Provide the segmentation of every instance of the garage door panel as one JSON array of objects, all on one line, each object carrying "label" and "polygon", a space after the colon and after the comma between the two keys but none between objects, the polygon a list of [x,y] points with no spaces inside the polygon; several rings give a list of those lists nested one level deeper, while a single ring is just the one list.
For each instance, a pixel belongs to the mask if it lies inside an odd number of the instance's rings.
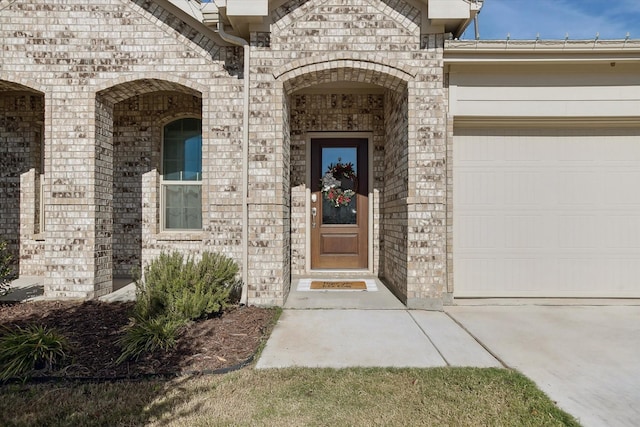
[{"label": "garage door panel", "polygon": [[503,232],[498,223],[500,219],[494,215],[472,215],[459,217],[461,233],[461,238],[459,242],[461,249],[491,249],[503,246]]},{"label": "garage door panel", "polygon": [[556,188],[548,188],[548,191],[556,192],[557,196],[557,202],[560,206],[565,205],[580,205],[584,206],[593,205],[597,205],[601,199],[599,196],[602,186],[597,173],[590,171],[574,171],[570,172],[560,172]]},{"label": "garage door panel", "polygon": [[503,196],[502,202],[513,207],[519,207],[524,206],[535,209],[535,207],[545,203],[546,199],[548,185],[544,175],[538,172],[524,170],[509,170],[504,172],[501,176],[502,187],[504,191],[496,193],[494,197],[498,197],[501,193]]},{"label": "garage door panel", "polygon": [[640,251],[638,251],[635,257],[622,258],[624,257],[609,258],[604,260],[606,264],[605,267],[609,273],[606,278],[608,284],[613,292],[619,295],[625,295],[631,297],[638,297],[637,292],[633,289],[629,290],[629,283],[636,281],[640,278],[640,264],[638,261],[640,258]]},{"label": "garage door panel", "polygon": [[[552,279],[549,274],[554,268],[552,260],[534,256],[528,257],[524,254],[517,257],[513,253],[507,254],[494,253],[485,258],[470,257],[462,266],[454,266],[462,269],[459,279],[473,282],[475,287],[475,296],[486,297],[511,296],[536,296],[541,283],[550,284]],[[494,292],[496,288],[504,289],[500,294]]]},{"label": "garage door panel", "polygon": [[[630,215],[626,216],[622,215],[614,215],[609,217],[602,223],[602,227],[604,238],[604,246],[608,249],[635,249],[640,251],[640,215]],[[640,256],[636,261],[640,265]]]},{"label": "garage door panel", "polygon": [[505,216],[504,221],[501,225],[503,229],[501,232],[504,236],[505,242],[505,247],[511,249],[536,248],[540,249],[545,247],[546,233],[540,233],[540,230],[545,230],[544,225],[545,221],[544,217],[540,215],[536,216],[530,215],[512,215],[510,216]]},{"label": "garage door panel", "polygon": [[492,160],[504,160],[506,165],[512,164],[516,164],[519,166],[535,165],[546,159],[549,143],[548,141],[542,141],[538,144],[531,144],[524,141],[517,141],[514,143],[503,142],[501,145],[504,155],[502,155],[500,159],[495,158]]},{"label": "garage door panel", "polygon": [[603,245],[600,238],[601,234],[599,228],[599,219],[594,215],[587,216],[583,215],[561,215],[556,218],[556,234],[558,238],[557,248],[569,248],[579,250],[592,250]]},{"label": "garage door panel", "polygon": [[585,163],[590,163],[598,160],[598,151],[596,147],[597,143],[591,138],[569,139],[560,136],[556,139],[557,143],[554,149],[557,150],[557,161],[561,163],[566,163],[575,164],[580,162]]},{"label": "garage door panel", "polygon": [[480,169],[472,169],[468,171],[462,172],[458,178],[461,183],[461,200],[464,200],[464,204],[474,206],[482,205],[486,208],[493,207],[497,202],[497,193],[490,191],[494,188],[499,185],[499,179],[498,175],[492,172],[487,172]]},{"label": "garage door panel", "polygon": [[[628,283],[640,274],[636,260],[581,258],[559,258],[555,259],[535,258],[508,258],[471,259],[460,275],[455,275],[458,280],[472,281],[474,285],[473,296],[456,292],[456,297],[472,296],[477,297],[611,297],[628,298],[637,297],[637,289]],[[607,294],[603,294],[602,289],[603,282],[607,284]],[[604,275],[602,271],[608,271],[612,273]],[[546,291],[541,294],[541,288]]]},{"label": "garage door panel", "polygon": [[640,297],[640,189],[640,129],[611,130],[547,129],[538,130],[504,129],[474,131],[465,128],[465,134],[454,137],[453,245],[454,297]]},{"label": "garage door panel", "polygon": [[[620,171],[601,174],[602,189],[602,199],[607,205],[618,208],[623,207],[636,208],[640,207],[640,171]],[[635,183],[637,188],[631,187],[630,183]],[[640,161],[637,163],[640,165]],[[640,144],[640,139],[638,143]]]},{"label": "garage door panel", "polygon": [[556,286],[565,292],[570,291],[578,292],[582,289],[588,290],[595,289],[602,284],[603,277],[601,277],[602,265],[601,260],[589,257],[583,258],[575,257],[561,258],[557,259],[557,272],[558,280]]},{"label": "garage door panel", "polygon": [[[497,151],[501,151],[503,142],[504,141],[484,139],[479,141],[471,146],[467,147],[463,152],[459,153],[458,161],[461,165],[466,167],[479,166],[489,163],[493,161],[492,155]],[[496,147],[496,145],[500,145],[500,147]]]},{"label": "garage door panel", "polygon": [[598,153],[598,159],[603,162],[614,162],[621,166],[627,165],[631,166],[640,161],[640,152],[633,147],[639,143],[631,139],[623,140],[618,140],[612,138],[605,144],[601,144]]}]

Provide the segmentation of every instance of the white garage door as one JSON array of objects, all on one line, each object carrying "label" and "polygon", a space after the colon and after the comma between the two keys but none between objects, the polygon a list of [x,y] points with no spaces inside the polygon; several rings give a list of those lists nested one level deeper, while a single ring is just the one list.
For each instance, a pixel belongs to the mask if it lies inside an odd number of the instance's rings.
[{"label": "white garage door", "polygon": [[456,129],[454,140],[454,204],[453,209],[454,297],[640,297],[640,128],[604,129]]}]

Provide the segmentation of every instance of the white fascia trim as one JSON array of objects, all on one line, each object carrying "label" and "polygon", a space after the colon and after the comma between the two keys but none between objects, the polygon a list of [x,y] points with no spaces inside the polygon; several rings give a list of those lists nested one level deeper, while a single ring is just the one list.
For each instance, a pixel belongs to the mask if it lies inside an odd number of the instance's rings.
[{"label": "white fascia trim", "polygon": [[551,64],[572,64],[607,63],[640,63],[640,57],[629,58],[616,56],[597,56],[593,57],[576,57],[572,58],[564,57],[542,57],[538,58],[530,57],[488,57],[480,58],[476,57],[472,58],[450,58],[444,57],[444,65],[465,64],[498,64],[502,63],[507,64],[530,64],[537,63],[542,64],[546,63]]},{"label": "white fascia trim", "polygon": [[537,52],[543,53],[550,52],[575,53],[620,52],[640,54],[640,40],[631,40],[629,39],[621,40],[515,40],[505,39],[507,40],[445,40],[445,53],[449,52],[467,53],[490,52],[498,53]]},{"label": "white fascia trim", "polygon": [[467,51],[519,51],[585,51],[620,50],[640,50],[640,39],[600,40],[521,40],[514,40],[506,39],[504,40],[449,40],[445,41],[445,49]]},{"label": "white fascia trim", "polygon": [[638,118],[634,116],[624,117],[604,117],[600,116],[592,117],[571,116],[559,117],[516,117],[494,116],[454,116],[454,129],[465,128],[494,128],[498,127],[515,128],[523,127],[527,128],[534,127],[563,127],[586,128],[611,127],[621,128],[622,127],[637,127],[638,123]]},{"label": "white fascia trim", "polygon": [[593,40],[567,41],[512,41],[508,40],[496,41],[470,41],[450,40],[445,42],[444,55],[444,64],[479,63],[585,63],[608,62],[640,62],[640,40],[605,40],[601,41]]}]

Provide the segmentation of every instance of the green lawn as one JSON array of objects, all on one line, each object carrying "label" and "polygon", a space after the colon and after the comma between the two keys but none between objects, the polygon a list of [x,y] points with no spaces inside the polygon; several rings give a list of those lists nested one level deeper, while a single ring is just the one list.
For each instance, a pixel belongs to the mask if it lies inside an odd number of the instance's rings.
[{"label": "green lawn", "polygon": [[334,426],[406,426],[429,425],[470,426],[578,426],[577,422],[569,415],[557,408],[533,383],[517,372],[501,369],[438,368],[434,369],[291,369],[259,371],[248,369],[225,375],[181,378],[170,381],[144,381],[140,382],[13,384],[0,387],[0,426],[84,426],[93,425],[116,426],[153,425],[164,426],[227,426],[231,425]]}]

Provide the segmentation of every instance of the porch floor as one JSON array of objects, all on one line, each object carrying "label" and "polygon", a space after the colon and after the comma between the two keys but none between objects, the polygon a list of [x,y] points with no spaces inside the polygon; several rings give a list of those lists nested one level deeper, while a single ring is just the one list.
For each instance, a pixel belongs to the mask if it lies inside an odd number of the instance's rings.
[{"label": "porch floor", "polygon": [[0,301],[9,302],[17,302],[42,298],[44,293],[43,277],[35,276],[20,276],[19,278],[12,281],[9,287],[7,294],[0,296]]},{"label": "porch floor", "polygon": [[[0,296],[0,302],[18,302],[40,300],[47,300],[52,298],[47,298],[44,294],[44,278],[39,276],[22,276],[11,282],[7,295]],[[98,300],[108,302],[127,301],[131,301],[135,300],[135,284],[132,279],[120,278],[113,278],[113,291],[98,298]]]},{"label": "porch floor", "polygon": [[292,279],[291,289],[284,306],[285,309],[359,309],[382,310],[402,310],[406,308],[386,287],[377,277],[354,275],[350,277],[341,275],[337,276],[327,273],[321,276],[313,275],[313,280],[329,281],[336,280],[353,280],[374,282],[376,290],[303,290],[309,287],[303,285],[309,277],[296,277]]}]

